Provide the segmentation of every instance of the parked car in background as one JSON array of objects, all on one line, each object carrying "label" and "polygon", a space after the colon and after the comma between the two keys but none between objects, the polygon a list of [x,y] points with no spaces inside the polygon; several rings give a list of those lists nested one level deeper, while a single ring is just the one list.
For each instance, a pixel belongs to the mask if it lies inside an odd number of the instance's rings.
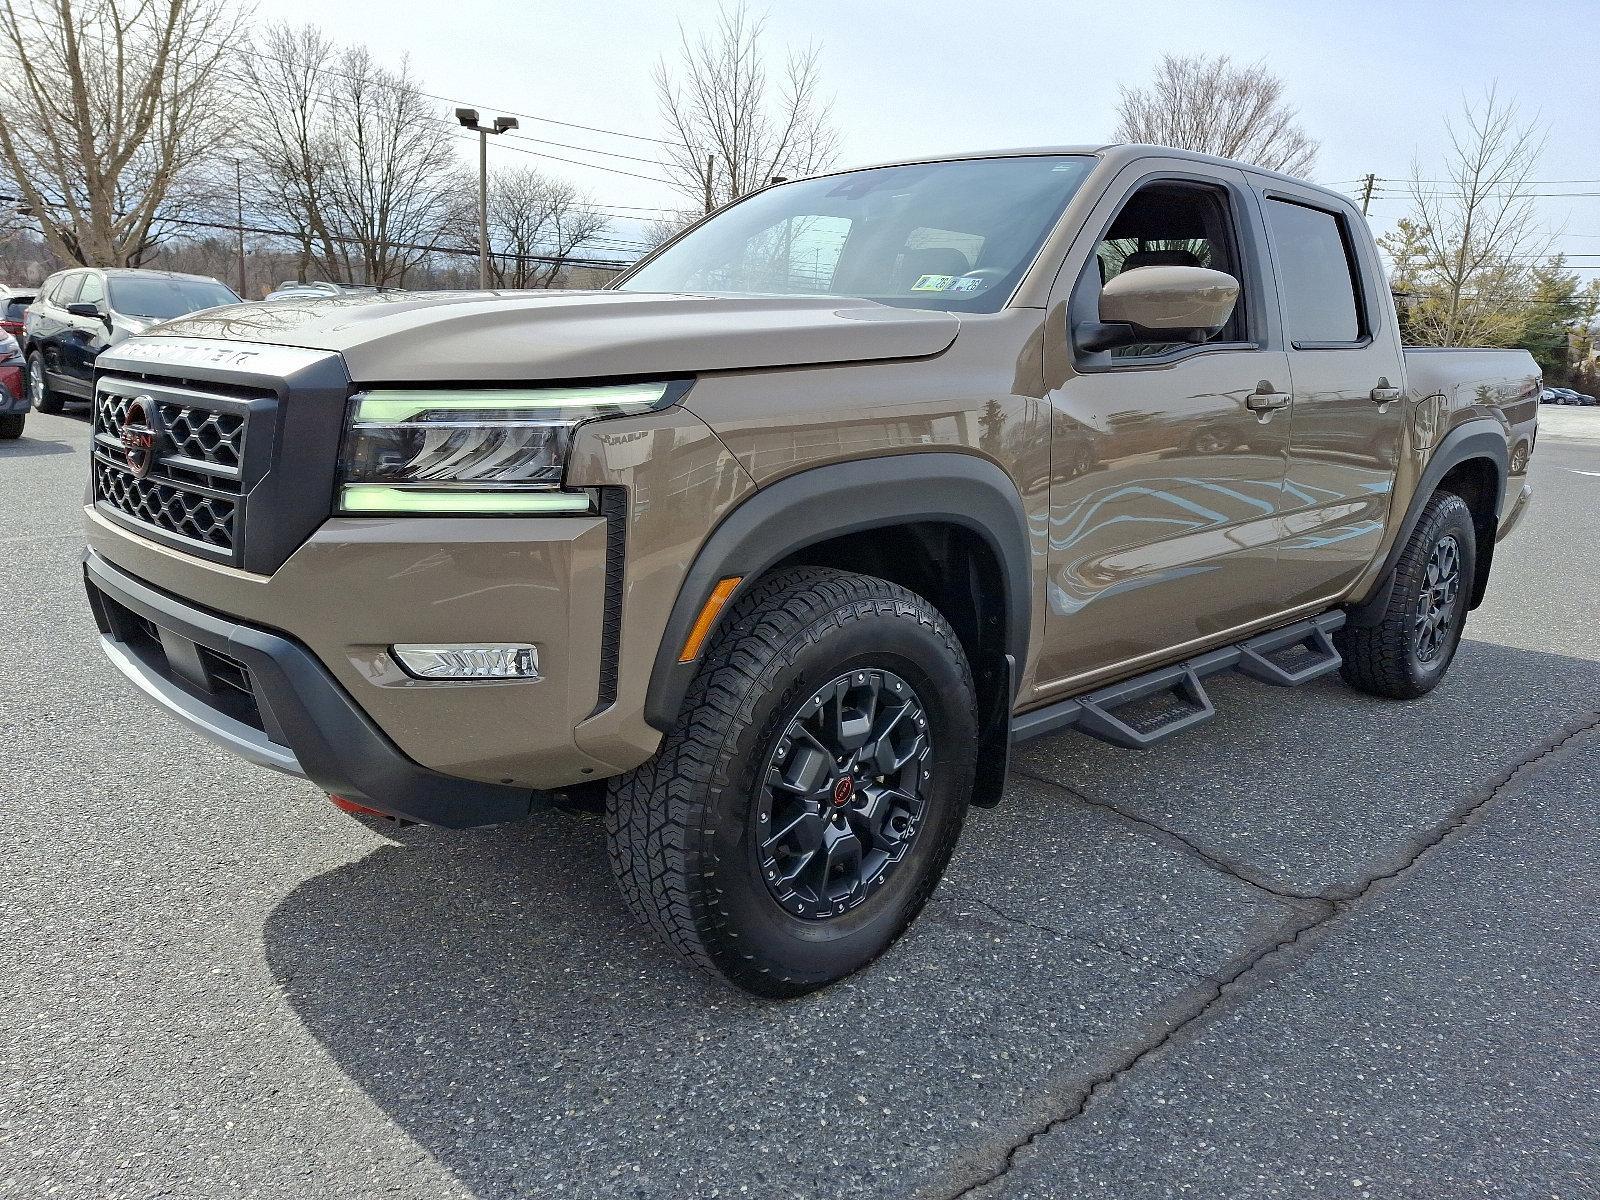
[{"label": "parked car in background", "polygon": [[0,287],[0,332],[5,332],[20,340],[23,334],[23,321],[27,310],[33,301],[36,293],[32,288],[23,289],[10,287]]},{"label": "parked car in background", "polygon": [[1600,403],[1594,396],[1578,392],[1574,389],[1562,387],[1544,388],[1541,394],[1541,402],[1579,406],[1594,406]]},{"label": "parked car in background", "polygon": [[24,383],[24,360],[18,341],[10,332],[0,332],[0,440],[14,440],[22,435],[28,409],[28,400]]},{"label": "parked car in background", "polygon": [[102,351],[165,320],[240,301],[230,288],[210,277],[134,269],[79,268],[56,273],[45,280],[25,317],[22,344],[27,363],[28,396],[34,407],[45,413],[59,412],[67,400],[92,401],[94,362]]}]

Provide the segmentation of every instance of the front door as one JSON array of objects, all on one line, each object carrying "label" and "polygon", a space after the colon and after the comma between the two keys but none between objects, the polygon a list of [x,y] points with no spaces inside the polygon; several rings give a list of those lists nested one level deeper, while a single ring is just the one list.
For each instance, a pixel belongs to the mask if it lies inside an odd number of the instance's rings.
[{"label": "front door", "polygon": [[[1280,341],[1259,221],[1242,172],[1175,161],[1168,170],[1143,162],[1115,181],[1089,221],[1096,241],[1078,265],[1069,257],[1061,288],[1071,290],[1066,305],[1052,305],[1052,337],[1061,339],[1055,359],[1047,346],[1046,367],[1053,412],[1047,632],[1032,701],[1076,691],[1270,617],[1282,607],[1275,565],[1285,461],[1289,447],[1289,361]],[[1229,326],[1205,345],[1149,344],[1085,354],[1071,345],[1070,328],[1097,317],[1099,288],[1120,271],[1161,264],[1203,266],[1231,274],[1241,282],[1240,303]]]},{"label": "front door", "polygon": [[1292,430],[1285,487],[1286,531],[1278,552],[1281,583],[1289,606],[1312,606],[1338,600],[1381,549],[1407,411],[1398,331],[1372,292],[1384,277],[1377,261],[1363,261],[1370,239],[1352,237],[1350,222],[1360,218],[1332,206],[1319,193],[1271,180],[1265,184],[1262,203],[1276,270],[1293,387]]},{"label": "front door", "polygon": [[[63,371],[68,378],[70,388],[84,396],[92,395],[92,383],[95,360],[108,342],[108,330],[104,318],[71,314],[66,318],[73,328],[63,336],[61,355]],[[98,272],[90,271],[84,274],[76,302],[82,304],[95,304],[103,314],[109,310],[103,278]]]}]

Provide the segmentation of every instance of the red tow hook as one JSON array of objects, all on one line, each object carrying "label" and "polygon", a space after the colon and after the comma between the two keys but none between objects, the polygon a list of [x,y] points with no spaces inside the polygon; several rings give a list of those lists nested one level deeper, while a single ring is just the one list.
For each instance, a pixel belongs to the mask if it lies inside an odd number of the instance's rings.
[{"label": "red tow hook", "polygon": [[329,794],[329,798],[336,807],[349,814],[359,816],[369,815],[394,820],[391,815],[375,808],[360,804],[337,795]]}]

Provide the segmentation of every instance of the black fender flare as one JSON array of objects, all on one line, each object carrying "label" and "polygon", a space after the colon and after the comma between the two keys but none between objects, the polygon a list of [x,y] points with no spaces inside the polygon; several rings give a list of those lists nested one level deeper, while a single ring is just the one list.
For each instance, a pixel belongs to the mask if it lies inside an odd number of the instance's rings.
[{"label": "black fender flare", "polygon": [[[1367,598],[1348,608],[1349,623],[1358,627],[1370,627],[1381,620],[1394,584],[1395,567],[1422,515],[1424,509],[1446,474],[1461,463],[1475,459],[1486,459],[1494,467],[1497,477],[1493,518],[1497,524],[1503,511],[1509,474],[1509,443],[1506,430],[1492,420],[1475,420],[1457,427],[1443,438],[1427,462],[1378,577],[1378,581]],[[1490,562],[1485,555],[1479,562],[1472,607],[1476,607],[1486,581]]]},{"label": "black fender flare", "polygon": [[856,532],[918,522],[943,522],[971,530],[989,546],[999,564],[1006,619],[1004,641],[1007,654],[1019,663],[1025,659],[1031,626],[1032,561],[1025,513],[1017,487],[1006,473],[989,460],[970,454],[928,451],[850,461],[807,469],[760,488],[730,512],[705,541],[691,565],[670,614],[655,659],[644,708],[645,719],[654,729],[671,730],[700,662],[679,663],[679,654],[707,599],[721,579],[740,575],[744,581],[729,600],[773,565],[808,546]]}]

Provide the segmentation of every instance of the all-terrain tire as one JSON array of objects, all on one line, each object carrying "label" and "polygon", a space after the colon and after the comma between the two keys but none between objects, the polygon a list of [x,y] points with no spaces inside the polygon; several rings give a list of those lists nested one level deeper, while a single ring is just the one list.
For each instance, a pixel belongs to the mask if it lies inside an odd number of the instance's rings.
[{"label": "all-terrain tire", "polygon": [[[1381,619],[1374,625],[1362,627],[1347,625],[1335,634],[1335,643],[1343,658],[1341,675],[1353,688],[1370,694],[1397,699],[1412,699],[1430,692],[1444,677],[1459,645],[1475,578],[1475,530],[1472,515],[1464,500],[1451,492],[1439,492],[1429,500],[1396,565],[1394,584]],[[1421,626],[1438,607],[1441,585],[1429,572],[1437,572],[1440,553],[1452,547],[1456,557],[1453,602],[1447,617],[1424,639]]]},{"label": "all-terrain tire", "polygon": [[0,415],[0,440],[14,440],[20,437],[25,427],[26,413],[15,413],[13,414]]},{"label": "all-terrain tire", "polygon": [[[944,617],[925,599],[889,581],[825,568],[795,568],[761,579],[738,601],[705,656],[675,726],[650,762],[610,782],[606,820],[611,861],[624,896],[635,914],[688,961],[760,996],[797,996],[836,981],[872,961],[897,939],[926,902],[943,873],[960,831],[971,794],[977,743],[976,702],[971,673],[960,643]],[[763,795],[772,796],[773,764],[795,727],[829,686],[864,677],[896,681],[917,696],[926,731],[921,811],[901,858],[836,914],[826,905],[800,916],[788,911],[760,860],[773,852],[761,826]],[[822,818],[843,823],[843,812]]]},{"label": "all-terrain tire", "polygon": [[43,358],[36,350],[28,359],[28,374],[30,394],[35,408],[40,412],[46,414],[58,414],[64,410],[64,398],[50,388]]}]

